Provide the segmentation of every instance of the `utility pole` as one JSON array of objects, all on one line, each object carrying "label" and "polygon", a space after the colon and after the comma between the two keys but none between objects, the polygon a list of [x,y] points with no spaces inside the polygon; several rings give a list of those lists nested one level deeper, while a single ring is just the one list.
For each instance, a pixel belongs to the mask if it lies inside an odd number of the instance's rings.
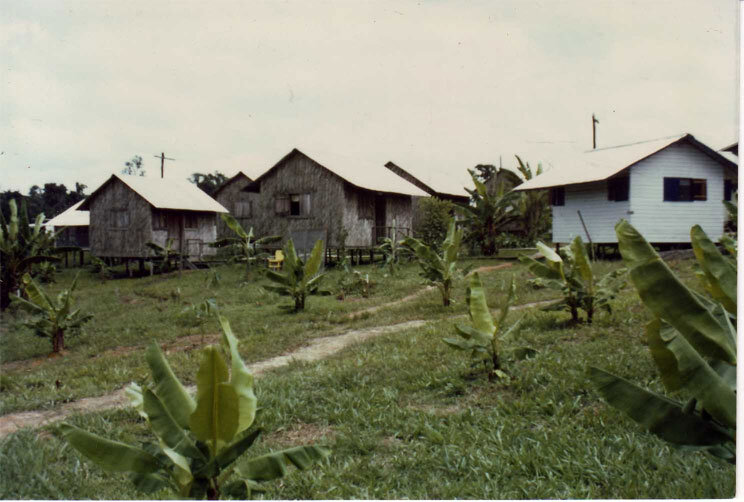
[{"label": "utility pole", "polygon": [[593,141],[593,149],[596,149],[596,126],[599,122],[598,118],[597,120],[594,114],[592,114],[592,121]]},{"label": "utility pole", "polygon": [[176,159],[166,157],[164,153],[162,151],[160,155],[154,155],[155,158],[160,158],[161,160],[161,178],[164,178],[164,161],[167,160],[171,160],[175,161]]}]

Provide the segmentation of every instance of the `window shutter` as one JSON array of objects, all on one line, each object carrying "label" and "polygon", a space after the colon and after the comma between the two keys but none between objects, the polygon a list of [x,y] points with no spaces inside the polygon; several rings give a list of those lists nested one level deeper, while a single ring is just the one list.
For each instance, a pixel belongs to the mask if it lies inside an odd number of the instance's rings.
[{"label": "window shutter", "polygon": [[277,195],[275,201],[275,213],[279,215],[283,215],[289,213],[289,197],[286,195]]},{"label": "window shutter", "polygon": [[302,194],[301,198],[300,215],[305,216],[309,216],[311,211],[311,194],[307,193],[306,194]]},{"label": "window shutter", "polygon": [[679,178],[670,178],[664,177],[663,198],[664,201],[675,201],[679,200]]}]

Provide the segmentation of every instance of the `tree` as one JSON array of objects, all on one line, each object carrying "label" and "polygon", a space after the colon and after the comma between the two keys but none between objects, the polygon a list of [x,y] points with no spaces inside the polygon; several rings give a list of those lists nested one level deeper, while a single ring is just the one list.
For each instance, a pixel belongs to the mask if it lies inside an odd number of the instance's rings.
[{"label": "tree", "polygon": [[441,244],[446,236],[449,222],[455,209],[455,205],[450,201],[438,199],[437,197],[423,197],[418,199],[416,211],[417,215],[413,225],[413,235],[425,244],[438,252]]},{"label": "tree", "polygon": [[475,185],[475,189],[465,189],[471,195],[471,203],[466,206],[458,206],[463,217],[463,225],[468,231],[466,240],[479,245],[483,254],[487,256],[493,255],[497,252],[496,239],[499,232],[504,230],[508,224],[517,219],[518,215],[517,206],[520,195],[512,191],[506,193],[506,183],[497,183],[495,193],[491,194],[474,170],[468,170]]},{"label": "tree", "polygon": [[[521,192],[518,209],[524,228],[525,235],[532,244],[549,230],[551,225],[551,217],[549,201],[549,192],[546,190],[530,190]],[[525,180],[529,180],[542,173],[542,165],[539,164],[534,172],[529,163],[525,163],[517,154],[515,156],[518,162],[518,170],[524,176]]]},{"label": "tree", "polygon": [[214,171],[214,173],[209,173],[205,174],[201,173],[193,173],[187,180],[197,185],[204,192],[211,196],[224,182],[228,180],[227,176],[218,171]]},{"label": "tree", "polygon": [[145,176],[146,171],[143,167],[143,160],[141,156],[135,154],[130,161],[125,162],[125,168],[121,170],[121,174],[137,176]]}]

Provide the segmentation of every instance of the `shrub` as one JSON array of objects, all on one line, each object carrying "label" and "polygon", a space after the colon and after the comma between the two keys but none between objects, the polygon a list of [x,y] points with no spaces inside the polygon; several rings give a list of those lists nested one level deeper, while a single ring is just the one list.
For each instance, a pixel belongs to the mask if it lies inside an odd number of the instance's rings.
[{"label": "shrub", "polygon": [[152,372],[152,386],[141,388],[133,383],[127,390],[130,400],[149,425],[157,441],[146,443],[140,448],[104,438],[65,423],[60,428],[66,440],[82,454],[106,470],[132,472],[132,480],[138,490],[149,493],[168,487],[180,498],[218,499],[222,496],[246,498],[261,490],[260,483],[285,476],[288,464],[303,470],[331,453],[326,448],[318,446],[299,446],[253,458],[237,468],[234,464],[257,439],[261,431],[252,427],[257,409],[257,401],[253,391],[253,378],[239,354],[236,339],[227,320],[219,316],[223,332],[223,349],[229,355],[231,372],[218,347],[212,346],[203,349],[203,358],[197,374],[197,392],[195,401],[175,376],[158,346],[153,342],[146,352],[146,360]]},{"label": "shrub", "polygon": [[415,209],[416,215],[413,227],[413,236],[417,238],[422,242],[436,251],[440,251],[439,247],[446,237],[449,222],[454,212],[455,206],[452,202],[434,197],[422,197],[417,200]]},{"label": "shrub", "polygon": [[686,287],[674,274],[637,230],[624,220],[615,227],[621,253],[630,270],[630,278],[645,306],[651,311],[653,318],[646,327],[648,346],[666,389],[671,392],[685,391],[692,398],[683,403],[644,389],[624,379],[594,367],[590,367],[590,377],[608,403],[624,412],[651,432],[675,445],[704,450],[735,464],[736,408],[736,269],[733,262],[724,258],[698,225],[691,229],[692,246],[701,269],[701,276],[712,300]]}]

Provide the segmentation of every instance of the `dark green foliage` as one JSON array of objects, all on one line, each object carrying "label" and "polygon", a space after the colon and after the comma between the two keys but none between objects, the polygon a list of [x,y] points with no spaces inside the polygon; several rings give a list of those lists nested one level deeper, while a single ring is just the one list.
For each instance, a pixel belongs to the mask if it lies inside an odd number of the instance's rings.
[{"label": "dark green foliage", "polygon": [[141,156],[135,154],[130,161],[125,162],[125,167],[121,170],[121,174],[135,176],[145,176],[146,171],[143,167],[143,160]]},{"label": "dark green foliage", "polygon": [[486,256],[492,256],[497,252],[496,241],[498,234],[506,229],[508,225],[517,220],[518,216],[517,206],[520,195],[513,191],[507,192],[506,183],[497,183],[494,190],[489,190],[485,183],[480,181],[473,170],[469,170],[475,189],[466,189],[471,196],[471,203],[466,206],[457,206],[463,217],[462,226],[466,229],[467,233],[465,238],[468,243],[479,246],[481,253]]},{"label": "dark green foliage", "polygon": [[440,251],[439,247],[444,240],[447,232],[448,224],[455,210],[455,206],[452,202],[434,197],[424,197],[417,200],[415,209],[417,216],[413,229],[413,236],[436,251]]},{"label": "dark green foliage", "polygon": [[623,411],[651,432],[674,445],[707,451],[732,463],[736,462],[736,330],[735,326],[736,304],[736,266],[721,254],[698,225],[691,229],[691,242],[701,269],[699,275],[714,301],[688,288],[680,281],[638,231],[625,221],[621,221],[616,228],[621,253],[630,270],[630,278],[643,302],[654,315],[646,327],[647,342],[665,388],[670,392],[685,392],[688,401],[681,402],[642,388],[625,379],[594,367],[590,368],[591,378],[604,398],[613,406]]},{"label": "dark green foliage", "polygon": [[0,211],[0,311],[5,310],[10,303],[10,294],[19,288],[21,277],[32,270],[33,266],[45,262],[52,262],[59,261],[59,258],[53,256],[53,238],[42,228],[43,214],[37,215],[34,225],[30,225],[28,218],[25,201],[21,201],[21,209],[19,213],[15,200],[11,200],[9,204],[10,212],[8,218]]},{"label": "dark green foliage", "polygon": [[[524,235],[527,241],[526,246],[532,245],[550,231],[552,219],[549,201],[549,192],[546,190],[529,190],[520,192],[520,197],[518,208],[521,225],[524,230]],[[539,163],[535,171],[528,163],[523,162],[517,154],[518,169],[525,179],[529,180],[542,173],[542,165]]]},{"label": "dark green foliage", "polygon": [[216,170],[212,173],[202,174],[204,173],[193,173],[187,180],[197,185],[204,192],[211,196],[228,178],[222,173]]}]

